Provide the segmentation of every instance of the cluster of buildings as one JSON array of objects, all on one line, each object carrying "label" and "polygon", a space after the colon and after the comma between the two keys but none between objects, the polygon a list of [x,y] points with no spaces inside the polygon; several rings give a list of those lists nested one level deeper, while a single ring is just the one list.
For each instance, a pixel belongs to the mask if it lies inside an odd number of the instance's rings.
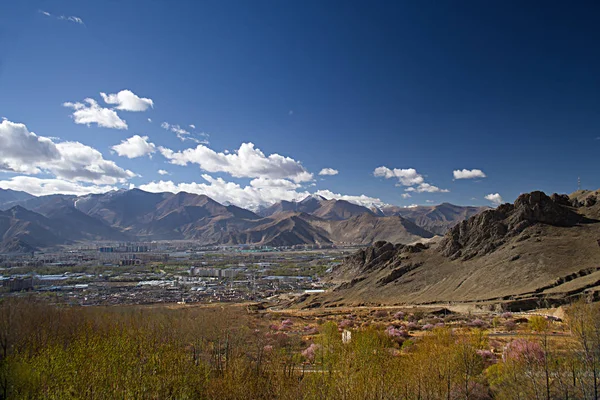
[{"label": "cluster of buildings", "polygon": [[194,251],[180,247],[180,243],[148,244],[126,244],[121,244],[68,248],[61,252],[41,253],[11,257],[0,257],[0,296],[37,292],[53,293],[58,301],[84,305],[109,304],[144,304],[166,302],[186,302],[256,301],[283,293],[323,290],[323,285],[319,280],[318,274],[339,261],[341,254],[324,251],[311,251],[283,250],[258,252],[251,249],[236,247]]}]

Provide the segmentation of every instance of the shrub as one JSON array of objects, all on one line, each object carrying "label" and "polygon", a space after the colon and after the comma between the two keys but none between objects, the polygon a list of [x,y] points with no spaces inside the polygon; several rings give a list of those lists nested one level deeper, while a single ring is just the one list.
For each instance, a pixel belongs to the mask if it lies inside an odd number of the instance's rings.
[{"label": "shrub", "polygon": [[539,343],[523,339],[516,339],[506,344],[503,354],[503,359],[506,361],[510,360],[529,363],[527,364],[536,363],[542,363],[545,358],[545,353]]},{"label": "shrub", "polygon": [[394,318],[398,320],[403,320],[405,317],[405,313],[401,311],[394,313]]},{"label": "shrub", "polygon": [[504,324],[505,329],[509,331],[513,331],[516,329],[517,325],[515,321],[511,319],[509,320],[507,320]]},{"label": "shrub", "polygon": [[310,363],[314,362],[316,355],[318,351],[322,347],[318,344],[314,344],[314,343],[301,352],[302,356],[306,358]]},{"label": "shrub", "polygon": [[419,329],[419,325],[414,322],[409,322],[406,326],[407,329],[410,330],[417,330]]},{"label": "shrub", "polygon": [[338,327],[340,329],[346,329],[354,326],[354,322],[353,321],[348,319],[345,319],[339,322]]},{"label": "shrub", "polygon": [[487,323],[483,320],[478,318],[473,320],[468,324],[473,327],[482,328],[487,326]]}]

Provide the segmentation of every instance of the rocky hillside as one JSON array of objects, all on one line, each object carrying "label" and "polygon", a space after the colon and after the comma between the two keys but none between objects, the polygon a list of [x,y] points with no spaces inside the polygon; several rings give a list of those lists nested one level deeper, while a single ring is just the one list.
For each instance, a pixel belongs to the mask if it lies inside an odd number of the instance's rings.
[{"label": "rocky hillside", "polygon": [[598,217],[600,192],[577,193],[570,196],[562,195],[548,196],[540,191],[521,195],[513,204],[504,204],[493,210],[487,210],[457,225],[436,243],[411,245],[395,244],[381,241],[354,254],[335,270],[329,278],[337,287],[324,294],[304,299],[300,306],[331,305],[472,302],[494,305],[500,304],[513,309],[526,308],[537,305],[561,303],[573,296],[584,294],[600,297],[600,221]]}]

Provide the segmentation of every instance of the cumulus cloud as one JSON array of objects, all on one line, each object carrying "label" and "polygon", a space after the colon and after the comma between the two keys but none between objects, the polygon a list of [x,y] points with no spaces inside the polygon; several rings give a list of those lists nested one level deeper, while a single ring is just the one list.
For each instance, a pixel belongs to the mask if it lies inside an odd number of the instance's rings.
[{"label": "cumulus cloud", "polygon": [[418,173],[415,169],[411,168],[407,169],[398,169],[396,168],[392,169],[382,166],[375,169],[373,173],[375,177],[383,177],[387,179],[393,178],[397,178],[402,186],[411,186],[420,184],[424,182],[424,179],[422,175]]},{"label": "cumulus cloud", "polygon": [[103,193],[117,189],[116,187],[105,185],[101,186],[93,185],[83,185],[79,183],[72,182],[59,179],[43,179],[35,177],[25,176],[17,176],[7,180],[0,180],[0,188],[20,191],[24,191],[36,196],[40,196],[53,194],[74,195],[82,195],[92,193]]},{"label": "cumulus cloud", "polygon": [[54,15],[49,12],[43,10],[39,10],[40,13],[48,17],[54,18],[58,20],[63,20],[76,23],[76,24],[85,25],[83,21],[80,17],[72,16],[58,15]]},{"label": "cumulus cloud", "polygon": [[482,170],[478,169],[474,169],[470,170],[466,169],[461,169],[463,170],[455,170],[453,171],[453,175],[454,179],[467,179],[482,178],[486,178],[486,175]]},{"label": "cumulus cloud", "polygon": [[114,94],[108,94],[101,92],[100,94],[106,104],[116,105],[116,109],[120,110],[136,112],[146,111],[149,107],[153,107],[154,103],[152,99],[148,98],[142,98],[138,96],[131,91],[126,89]]},{"label": "cumulus cloud", "polygon": [[91,182],[97,184],[109,184],[122,183],[138,175],[130,171],[119,167],[115,162],[104,159],[102,155],[98,150],[78,142],[63,142],[56,145],[60,152],[61,156],[60,160],[51,162],[44,165],[43,168],[47,170],[59,178],[74,181]]},{"label": "cumulus cloud", "polygon": [[336,175],[340,172],[338,170],[331,168],[323,168],[319,173],[319,175],[327,175],[331,176]]},{"label": "cumulus cloud", "polygon": [[64,107],[72,108],[74,111],[72,116],[76,124],[83,124],[89,126],[94,123],[101,127],[117,129],[127,129],[128,126],[125,120],[121,119],[115,111],[111,109],[100,107],[94,99],[87,98],[83,101],[88,104],[86,104],[79,102],[67,102],[63,103]]},{"label": "cumulus cloud", "polygon": [[113,161],[105,160],[100,152],[93,148],[78,142],[68,142],[56,143],[46,137],[42,137],[30,132],[24,124],[3,120],[0,124],[0,148],[1,168],[7,171],[23,173],[30,175],[44,172],[54,174],[57,178],[72,181],[88,182],[98,184],[113,184],[124,181],[137,175],[136,174],[117,166]]},{"label": "cumulus cloud", "polygon": [[280,188],[288,190],[293,190],[297,189],[302,186],[298,184],[286,179],[271,179],[260,177],[250,181],[250,186],[257,188],[263,189],[268,188]]},{"label": "cumulus cloud", "polygon": [[134,135],[134,136],[120,142],[120,144],[112,146],[112,149],[120,156],[124,156],[130,159],[140,157],[154,153],[156,150],[156,145],[148,141],[148,136],[144,136]]},{"label": "cumulus cloud", "polygon": [[500,194],[498,193],[492,193],[494,194],[489,194],[484,197],[487,200],[491,202],[496,205],[499,205],[503,203],[503,200]]},{"label": "cumulus cloud", "polygon": [[233,154],[219,153],[201,144],[194,148],[190,148],[178,153],[163,147],[159,147],[160,153],[173,164],[184,166],[190,163],[198,164],[200,168],[208,172],[225,172],[236,178],[258,178],[262,177],[270,179],[289,179],[296,183],[309,181],[313,179],[313,175],[305,170],[301,163],[289,157],[285,157],[278,154],[271,154],[267,156],[260,150],[254,147],[254,143],[243,143]]},{"label": "cumulus cloud", "polygon": [[[177,137],[182,141],[190,140],[198,144],[209,144],[208,140],[204,139],[198,139],[195,135],[183,128],[177,124],[171,124],[167,122],[161,123],[161,127],[166,130],[170,131],[176,134]],[[205,133],[200,133],[200,136],[207,137],[210,136]],[[190,125],[191,129],[195,129],[195,125]]]},{"label": "cumulus cloud", "polygon": [[0,158],[2,161],[0,164],[0,170],[30,174],[36,174],[41,172],[40,168],[41,163],[45,163],[59,160],[61,156],[60,152],[55,143],[49,138],[37,136],[35,133],[28,131],[26,125],[19,123],[15,123],[5,119],[0,124]]},{"label": "cumulus cloud", "polygon": [[402,196],[401,197],[405,199],[413,197],[408,193],[404,193],[400,195]]},{"label": "cumulus cloud", "polygon": [[418,185],[418,186],[406,188],[405,191],[409,192],[424,193],[436,193],[438,192],[443,193],[447,193],[450,191],[447,189],[440,189],[439,187],[432,185],[428,183],[422,183]]},{"label": "cumulus cloud", "polygon": [[171,174],[167,171],[162,169],[160,169],[156,172],[159,172],[157,173],[164,176],[165,175],[169,175]]},{"label": "cumulus cloud", "polygon": [[413,168],[403,169],[398,169],[396,168],[392,169],[382,166],[375,169],[373,173],[374,177],[382,177],[386,179],[390,179],[395,178],[399,180],[396,186],[407,187],[404,191],[411,192],[421,193],[425,192],[432,193],[438,192],[445,193],[450,191],[447,189],[441,189],[438,187],[425,182],[424,177]]}]

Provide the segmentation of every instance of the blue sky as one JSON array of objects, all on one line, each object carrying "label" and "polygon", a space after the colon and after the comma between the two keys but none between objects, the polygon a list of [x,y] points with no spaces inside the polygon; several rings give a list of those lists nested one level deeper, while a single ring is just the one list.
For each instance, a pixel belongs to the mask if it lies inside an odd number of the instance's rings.
[{"label": "blue sky", "polygon": [[[6,119],[0,127],[0,187],[40,193],[81,193],[134,186],[150,190],[182,190],[206,193],[217,200],[252,207],[316,192],[357,201],[406,205],[451,202],[457,204],[494,204],[484,196],[496,194],[511,202],[520,193],[538,189],[550,192],[574,192],[580,175],[583,188],[600,188],[600,49],[599,7],[593,3],[474,2],[230,1],[25,1],[0,3],[0,116]],[[453,170],[480,170],[486,178],[454,179]],[[110,118],[104,125],[117,124],[114,115],[128,126],[126,130],[99,126],[93,118]],[[100,93],[119,94],[121,99],[106,103]],[[323,168],[336,169],[338,175],[318,175]],[[138,135],[119,151],[112,147]],[[90,111],[87,97],[98,104]],[[85,119],[73,114],[83,109]]]}]

